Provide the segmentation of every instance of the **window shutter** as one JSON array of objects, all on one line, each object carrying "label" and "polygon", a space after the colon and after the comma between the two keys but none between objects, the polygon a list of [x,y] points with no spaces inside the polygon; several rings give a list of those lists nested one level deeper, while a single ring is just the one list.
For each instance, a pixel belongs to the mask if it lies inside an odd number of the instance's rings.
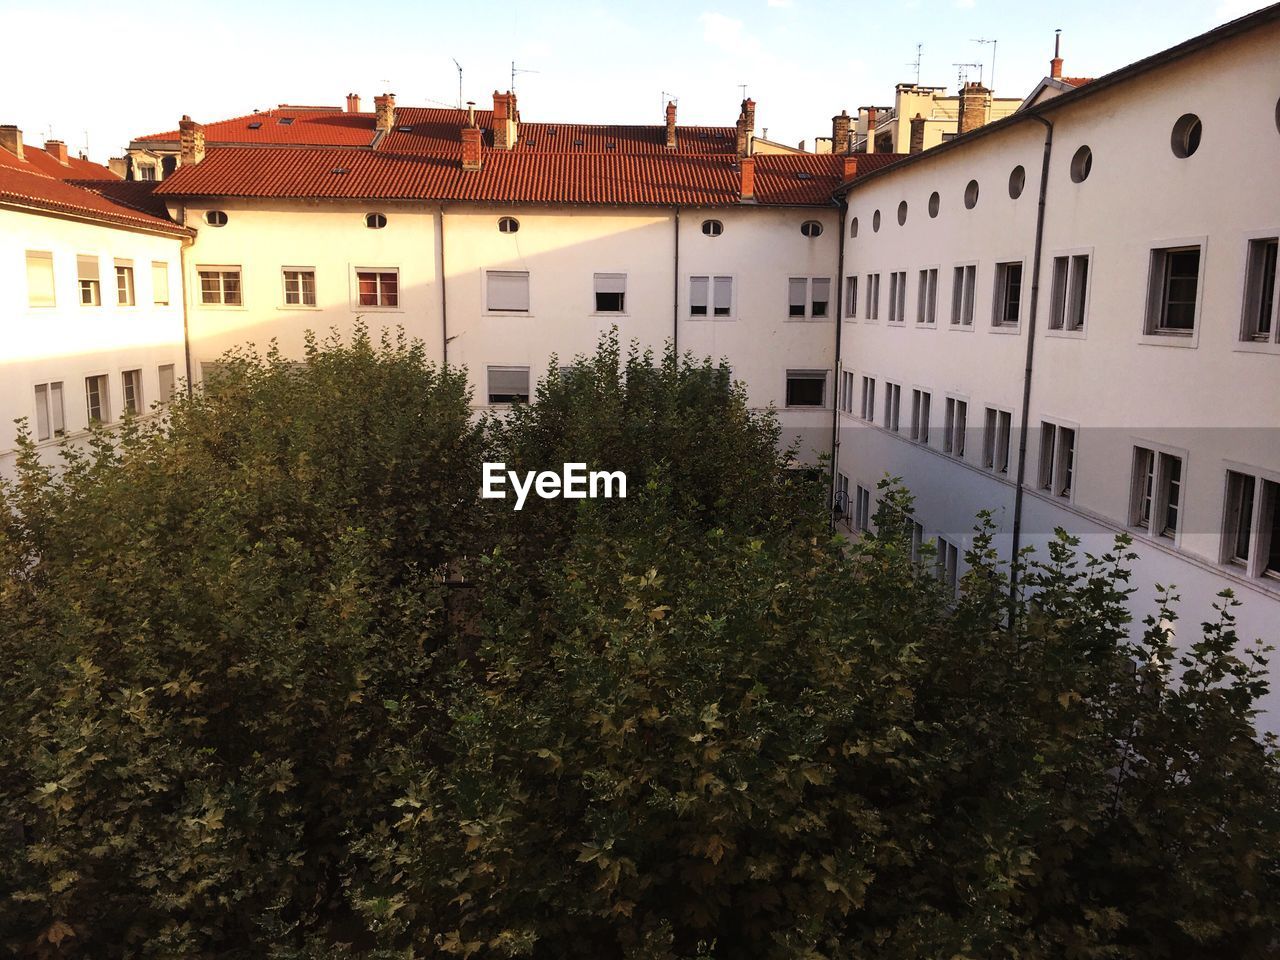
[{"label": "window shutter", "polygon": [[28,251],[26,255],[29,306],[55,306],[55,293],[53,260],[51,252]]},{"label": "window shutter", "polygon": [[803,316],[805,311],[808,282],[806,278],[789,278],[789,316]]},{"label": "window shutter", "polygon": [[613,293],[620,294],[625,293],[626,283],[626,274],[614,273],[598,273],[594,275],[596,293]]},{"label": "window shutter", "polygon": [[530,372],[528,367],[488,367],[489,395],[494,396],[498,395],[507,396],[530,396]]},{"label": "window shutter", "polygon": [[830,301],[831,280],[827,278],[814,278],[812,282],[812,297],[814,305],[814,316],[826,314],[826,306]]},{"label": "window shutter", "polygon": [[95,256],[81,255],[77,257],[78,278],[81,280],[87,280],[98,281],[100,278],[99,267],[99,258]]},{"label": "window shutter", "polygon": [[529,276],[528,272],[504,271],[487,271],[488,297],[488,310],[495,311],[527,312],[529,308]]},{"label": "window shutter", "polygon": [[708,294],[709,278],[704,276],[700,277],[696,276],[690,279],[690,298],[691,312],[705,315],[708,302]]},{"label": "window shutter", "polygon": [[164,262],[153,262],[152,267],[153,302],[159,305],[166,305],[170,302],[169,295],[169,277],[168,264]]},{"label": "window shutter", "polygon": [[51,436],[49,410],[48,385],[40,384],[35,387],[37,440],[45,440]]},{"label": "window shutter", "polygon": [[732,289],[733,281],[732,277],[717,276],[715,280],[714,293],[714,305],[717,315],[726,315],[731,311],[732,301]]}]

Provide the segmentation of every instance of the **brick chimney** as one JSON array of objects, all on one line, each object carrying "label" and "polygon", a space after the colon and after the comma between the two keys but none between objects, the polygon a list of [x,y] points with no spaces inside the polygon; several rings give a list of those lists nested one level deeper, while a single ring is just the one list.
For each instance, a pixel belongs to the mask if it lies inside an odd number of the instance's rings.
[{"label": "brick chimney", "polygon": [[358,94],[352,93],[346,94],[346,113],[360,113],[360,98]]},{"label": "brick chimney", "polygon": [[960,111],[958,133],[963,135],[984,125],[986,120],[986,110],[987,98],[990,91],[979,82],[966,82],[960,94]]},{"label": "brick chimney", "polygon": [[127,157],[113,157],[108,159],[108,167],[111,172],[122,179],[126,179],[128,171],[128,161]]},{"label": "brick chimney", "polygon": [[875,139],[876,131],[877,109],[873,106],[867,108],[867,131],[865,145],[864,149],[866,153],[871,154],[875,153]]},{"label": "brick chimney", "polygon": [[64,141],[56,140],[46,140],[44,149],[49,154],[63,166],[69,166],[68,148]]},{"label": "brick chimney", "polygon": [[914,154],[922,152],[924,148],[925,119],[918,113],[910,121],[910,130],[909,153]]},{"label": "brick chimney", "polygon": [[374,97],[375,109],[375,130],[384,133],[388,133],[395,127],[395,95],[391,93],[386,93]]},{"label": "brick chimney", "polygon": [[755,160],[754,156],[745,156],[739,159],[740,177],[740,199],[745,202],[754,201],[754,181],[755,173],[754,168]]},{"label": "brick chimney", "polygon": [[516,95],[510,91],[504,93],[494,90],[493,129],[494,148],[498,150],[510,150],[518,144],[518,124],[519,118]]},{"label": "brick chimney", "polygon": [[755,102],[751,99],[746,99],[742,101],[740,114],[736,126],[737,132],[736,141],[738,157],[750,157],[753,153],[753,146],[755,123]]},{"label": "brick chimney", "polygon": [[832,117],[832,152],[841,155],[848,154],[850,145],[850,128],[851,120],[846,110],[842,110],[841,114]]},{"label": "brick chimney", "polygon": [[184,115],[179,123],[180,139],[180,165],[196,164],[202,161],[205,155],[205,136],[203,126],[191,119],[189,115]]},{"label": "brick chimney", "polygon": [[669,101],[666,106],[666,147],[669,149],[675,149],[677,145],[676,136],[676,120],[677,110],[676,105],[673,101]]},{"label": "brick chimney", "polygon": [[470,125],[462,128],[461,132],[462,152],[462,170],[469,172],[479,172],[482,167],[482,131],[476,126]]},{"label": "brick chimney", "polygon": [[1063,59],[1060,54],[1060,31],[1055,31],[1055,51],[1054,56],[1050,62],[1051,67],[1050,72],[1050,77],[1057,79],[1062,77]]},{"label": "brick chimney", "polygon": [[17,156],[19,160],[25,160],[22,133],[16,125],[0,125],[0,147]]},{"label": "brick chimney", "polygon": [[843,156],[842,161],[842,182],[847,182],[851,180],[855,177],[857,169],[857,159],[856,155],[850,153]]}]

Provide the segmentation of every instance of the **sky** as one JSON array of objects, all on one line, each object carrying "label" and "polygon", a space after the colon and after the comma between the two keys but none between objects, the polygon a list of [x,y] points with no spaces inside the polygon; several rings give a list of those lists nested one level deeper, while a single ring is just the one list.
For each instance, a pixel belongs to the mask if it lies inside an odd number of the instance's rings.
[{"label": "sky", "polygon": [[865,105],[891,105],[894,84],[916,80],[917,43],[922,45],[918,78],[922,84],[956,88],[959,63],[981,64],[981,77],[1001,96],[1024,97],[1047,72],[1055,29],[1060,28],[1067,76],[1098,76],[1265,5],[1257,0],[1080,0],[1060,5],[1012,0],[655,0],[642,3],[545,0],[458,0],[408,3],[389,0],[188,0],[143,6],[87,0],[0,0],[0,23],[11,40],[0,63],[0,123],[17,123],[29,144],[55,137],[100,162],[121,153],[132,137],[174,129],[183,113],[206,123],[285,103],[341,106],[348,91],[359,93],[368,111],[377,92],[392,91],[401,105],[454,105],[458,100],[457,60],[463,67],[463,98],[489,108],[494,90],[511,87],[513,61],[522,118],[529,121],[662,124],[665,99],[676,98],[681,124],[733,125],[743,89],[757,102],[757,124],[773,140],[794,144],[831,134],[831,115]]}]

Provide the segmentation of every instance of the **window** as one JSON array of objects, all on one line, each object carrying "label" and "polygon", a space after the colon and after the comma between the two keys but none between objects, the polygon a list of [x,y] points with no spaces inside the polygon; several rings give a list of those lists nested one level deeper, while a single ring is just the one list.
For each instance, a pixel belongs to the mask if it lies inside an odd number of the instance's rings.
[{"label": "window", "polygon": [[908,214],[908,203],[904,200],[899,203],[897,210],[897,220],[900,226],[905,225]]},{"label": "window", "polygon": [[855,386],[855,377],[853,373],[845,370],[841,375],[840,385],[841,385],[839,402],[841,411],[848,413],[853,413],[853,397]]},{"label": "window", "polygon": [[1275,342],[1277,327],[1277,259],[1278,239],[1274,237],[1249,241],[1248,262],[1244,303],[1244,319],[1242,340],[1258,342]]},{"label": "window", "polygon": [[1183,459],[1179,455],[1142,446],[1134,446],[1130,510],[1130,525],[1140,528],[1154,536],[1175,539],[1178,533],[1183,477]]},{"label": "window", "polygon": [[1182,459],[1162,451],[1159,455],[1157,479],[1158,498],[1157,503],[1157,521],[1152,531],[1163,537],[1175,538],[1177,534],[1181,498],[1182,476]]},{"label": "window", "polygon": [[132,261],[116,259],[115,264],[115,269],[117,292],[117,301],[119,305],[128,306],[135,306],[134,271]]},{"label": "window", "polygon": [[[732,314],[733,278],[725,276],[708,277],[704,276],[695,276],[690,278],[690,315],[706,317],[710,308],[715,317],[727,317]],[[712,298],[709,303],[709,294]]]},{"label": "window", "polygon": [[976,282],[976,265],[956,266],[954,270],[951,316],[951,325],[956,326],[972,326],[974,311],[974,298]]},{"label": "window", "polygon": [[526,366],[488,366],[488,403],[496,404],[528,403],[530,396],[530,368]]},{"label": "window", "polygon": [[152,164],[139,164],[139,179],[143,181],[152,181],[156,180],[156,167]]},{"label": "window", "polygon": [[593,278],[594,292],[594,308],[596,313],[615,313],[620,314],[625,312],[625,304],[627,275],[623,273],[596,273]]},{"label": "window", "polygon": [[1017,326],[1020,319],[1021,285],[1023,266],[1021,262],[997,263],[993,312],[993,325],[999,327],[1008,327]]},{"label": "window", "polygon": [[1046,421],[1042,421],[1039,469],[1039,487],[1057,496],[1069,499],[1071,495],[1075,468],[1075,429]]},{"label": "window", "polygon": [[956,398],[948,397],[945,404],[943,451],[959,459],[964,459],[967,423],[967,402]]},{"label": "window", "polygon": [[876,209],[873,214],[872,221],[873,232],[879,232],[881,221],[881,215],[880,210]]},{"label": "window", "polygon": [[35,385],[34,389],[36,409],[36,440],[47,440],[53,437],[61,437],[66,435],[65,418],[62,381]]},{"label": "window", "polygon": [[1183,115],[1175,122],[1171,135],[1171,148],[1175,156],[1179,158],[1187,158],[1194,154],[1200,144],[1202,133],[1202,127],[1200,119],[1194,114],[1189,113]]},{"label": "window", "polygon": [[135,369],[122,372],[122,386],[123,412],[127,415],[137,415],[143,410],[142,378],[141,370]]},{"label": "window", "polygon": [[[398,270],[376,269],[365,269],[356,271],[358,294],[357,302],[360,307],[393,308],[398,307]],[[496,309],[492,304],[492,281],[490,287],[490,310]],[[526,297],[524,310],[527,309],[527,274],[522,274],[526,279]]]},{"label": "window", "polygon": [[970,180],[967,185],[964,194],[964,204],[967,209],[973,209],[976,205],[979,195],[979,183],[975,180]]},{"label": "window", "polygon": [[1130,514],[1130,525],[1146,529],[1150,527],[1154,504],[1156,460],[1154,450],[1135,445],[1132,479]]},{"label": "window", "polygon": [[198,272],[201,285],[201,303],[208,305],[242,305],[240,267],[199,267]]},{"label": "window", "polygon": [[702,233],[707,236],[714,237],[720,236],[723,232],[723,225],[721,221],[713,219],[703,220],[701,227]]},{"label": "window", "polygon": [[915,388],[912,393],[912,404],[911,439],[922,444],[929,444],[929,428],[931,404],[931,393]]},{"label": "window", "polygon": [[1146,330],[1147,334],[1186,336],[1194,331],[1196,315],[1199,272],[1201,258],[1199,245],[1152,250],[1151,279]]},{"label": "window", "polygon": [[1090,258],[1087,254],[1054,257],[1049,327],[1053,330],[1078,331],[1083,329],[1085,320],[1085,310]]},{"label": "window", "polygon": [[901,388],[899,384],[886,382],[885,387],[884,418],[884,427],[895,433],[899,431],[900,404]]},{"label": "window", "polygon": [[714,315],[718,317],[726,317],[731,315],[733,292],[733,277],[718,276],[714,278],[713,290],[714,294],[713,307]]},{"label": "window", "polygon": [[870,320],[878,320],[880,273],[867,274],[866,291],[866,300],[865,319]]},{"label": "window", "polygon": [[850,276],[846,277],[845,300],[845,315],[849,318],[855,318],[857,314],[856,312],[858,289],[858,276]]},{"label": "window", "polygon": [[904,270],[890,273],[890,290],[888,323],[902,323],[905,319],[905,304],[906,274]]},{"label": "window", "polygon": [[37,251],[26,251],[26,263],[29,307],[53,307],[56,301],[55,292],[53,258],[51,252]]},{"label": "window", "polygon": [[831,282],[829,278],[789,278],[789,293],[788,316],[792,318],[810,318],[817,319],[827,317],[829,311]]},{"label": "window", "polygon": [[109,422],[110,418],[108,390],[108,379],[106,375],[98,375],[85,378],[86,402],[86,409],[88,420],[91,425],[97,422]]},{"label": "window", "polygon": [[985,411],[983,462],[985,468],[996,473],[1007,474],[1009,462],[1011,433],[1011,412],[989,407]]},{"label": "window", "polygon": [[161,261],[152,261],[152,284],[153,304],[158,305],[169,305],[170,301],[169,282],[169,266],[167,262]]},{"label": "window", "polygon": [[1025,186],[1025,170],[1022,165],[1018,165],[1013,168],[1010,174],[1008,186],[1008,190],[1010,198],[1015,200],[1019,198]]},{"label": "window", "polygon": [[852,239],[858,237],[859,225],[858,217],[852,217],[850,224],[850,238]]},{"label": "window", "polygon": [[508,234],[512,234],[518,232],[520,225],[518,219],[511,217],[501,217],[498,222],[498,228],[501,233]]},{"label": "window", "polygon": [[387,218],[383,213],[366,213],[365,220],[366,227],[370,229],[383,229],[387,224]]},{"label": "window", "polygon": [[910,527],[910,539],[911,559],[914,564],[919,564],[922,557],[922,549],[924,541],[924,527],[920,522],[913,519],[909,521]]},{"label": "window", "polygon": [[284,289],[284,303],[288,306],[316,306],[315,271],[309,268],[287,268],[282,269]]},{"label": "window", "polygon": [[172,363],[158,366],[159,398],[160,402],[165,403],[171,400],[175,392],[175,368]]},{"label": "window", "polygon": [[937,575],[949,594],[954,597],[958,594],[959,550],[958,545],[941,536],[937,540],[937,551],[936,555]]},{"label": "window", "polygon": [[831,284],[830,278],[816,277],[811,279],[811,318],[827,318],[829,311]]},{"label": "window", "polygon": [[865,533],[869,530],[871,516],[870,497],[870,490],[860,485],[856,485],[855,494],[855,509],[854,526],[857,531]]},{"label": "window", "polygon": [[786,376],[786,407],[824,407],[825,401],[826,371],[796,371],[788,370]]},{"label": "window", "polygon": [[862,387],[860,413],[861,418],[869,422],[873,422],[875,417],[875,402],[876,382],[874,378],[862,376]]},{"label": "window", "polygon": [[218,210],[208,210],[205,215],[205,221],[210,225],[216,227],[221,227],[226,225],[228,221],[228,216],[224,211]]},{"label": "window", "polygon": [[1229,470],[1227,474],[1228,497],[1224,533],[1224,561],[1243,567],[1248,576],[1280,579],[1280,483],[1263,477]]},{"label": "window", "polygon": [[808,280],[804,278],[789,278],[789,298],[788,317],[802,318],[806,315],[807,301]]},{"label": "window", "polygon": [[80,304],[87,306],[100,306],[101,302],[99,257],[92,255],[79,255],[77,259],[77,269],[79,288]]},{"label": "window", "polygon": [[849,511],[849,477],[840,471],[837,475],[837,484],[834,502],[834,509],[837,519],[842,521],[847,526],[852,523],[852,517]]},{"label": "window", "polygon": [[[935,191],[931,193],[928,203],[928,213],[931,218],[937,218],[940,208],[940,197],[939,192]],[[942,138],[947,139],[946,133]]]},{"label": "window", "polygon": [[814,238],[820,236],[823,231],[823,227],[820,222],[813,220],[808,220],[801,223],[801,232],[805,237]]},{"label": "window", "polygon": [[1092,159],[1091,149],[1086,145],[1082,145],[1073,156],[1070,166],[1070,177],[1073,182],[1080,183],[1087,179],[1091,171]]},{"label": "window", "polygon": [[917,312],[917,323],[923,325],[934,325],[936,321],[936,303],[938,270],[933,268],[919,270]]}]

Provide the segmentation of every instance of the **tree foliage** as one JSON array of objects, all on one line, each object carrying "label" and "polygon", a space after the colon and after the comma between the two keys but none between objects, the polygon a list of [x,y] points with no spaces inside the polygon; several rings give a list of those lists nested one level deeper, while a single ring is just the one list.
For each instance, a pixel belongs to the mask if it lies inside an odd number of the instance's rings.
[{"label": "tree foliage", "polygon": [[[910,543],[911,497],[886,481],[874,532],[851,545],[829,535],[819,491],[778,450],[774,418],[753,412],[723,366],[620,349],[614,337],[564,371],[554,361],[533,403],[492,421],[472,418],[462,372],[432,367],[416,343],[310,342],[305,364],[244,352],[231,358],[215,390],[177,401],[158,423],[103,434],[52,472],[26,446],[18,479],[0,494],[0,820],[0,941],[20,955],[55,957],[204,957],[867,958],[1266,957],[1275,948],[1280,897],[1280,795],[1271,744],[1254,733],[1255,704],[1265,689],[1263,651],[1237,643],[1229,599],[1175,652],[1173,592],[1143,625],[1129,623],[1127,543],[1102,557],[1082,556],[1064,533],[1043,558],[1026,557],[1014,619],[987,518],[979,518],[960,597],[951,598]],[[575,461],[628,474],[626,500],[481,501],[479,466],[487,458],[521,471]]]}]

